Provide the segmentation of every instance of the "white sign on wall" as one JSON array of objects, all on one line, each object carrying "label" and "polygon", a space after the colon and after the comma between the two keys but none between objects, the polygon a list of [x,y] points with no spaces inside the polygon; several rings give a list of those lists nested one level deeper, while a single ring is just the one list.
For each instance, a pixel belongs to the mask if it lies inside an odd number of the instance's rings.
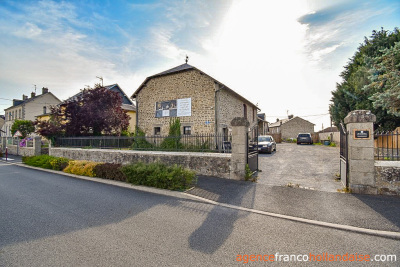
[{"label": "white sign on wall", "polygon": [[177,99],[177,116],[180,117],[187,116],[191,116],[191,98],[186,98],[184,99]]},{"label": "white sign on wall", "polygon": [[191,98],[186,98],[184,99],[170,100],[166,101],[158,102],[155,103],[155,116],[156,118],[167,117],[176,117],[191,116]]}]

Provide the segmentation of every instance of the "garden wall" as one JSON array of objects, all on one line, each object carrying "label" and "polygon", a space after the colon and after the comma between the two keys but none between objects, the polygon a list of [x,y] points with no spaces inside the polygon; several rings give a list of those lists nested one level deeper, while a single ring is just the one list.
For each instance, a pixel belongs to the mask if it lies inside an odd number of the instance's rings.
[{"label": "garden wall", "polygon": [[231,154],[213,153],[185,152],[170,152],[148,151],[117,150],[69,148],[55,148],[51,147],[49,150],[49,155],[59,157],[63,157],[76,160],[88,160],[98,162],[116,163],[127,164],[139,162],[149,163],[154,162],[160,162],[169,165],[177,164],[194,171],[199,175],[213,176],[225,178],[230,178],[230,174]]},{"label": "garden wall", "polygon": [[400,162],[396,161],[375,161],[375,184],[379,194],[397,195],[400,196]]}]

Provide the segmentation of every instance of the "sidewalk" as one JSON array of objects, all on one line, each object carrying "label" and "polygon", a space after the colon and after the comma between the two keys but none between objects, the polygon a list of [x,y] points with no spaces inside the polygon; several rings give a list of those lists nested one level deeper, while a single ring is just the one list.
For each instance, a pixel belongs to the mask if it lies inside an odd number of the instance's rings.
[{"label": "sidewalk", "polygon": [[264,211],[286,215],[321,221],[377,230],[400,232],[400,198],[396,197],[376,195],[361,195],[337,193],[285,187],[264,185],[256,183],[200,176],[196,187],[186,192],[186,193],[223,203]]},{"label": "sidewalk", "polygon": [[22,156],[12,155],[8,155],[7,160],[6,162],[6,158],[5,155],[3,152],[3,157],[0,158],[0,162],[17,163],[22,163]]}]

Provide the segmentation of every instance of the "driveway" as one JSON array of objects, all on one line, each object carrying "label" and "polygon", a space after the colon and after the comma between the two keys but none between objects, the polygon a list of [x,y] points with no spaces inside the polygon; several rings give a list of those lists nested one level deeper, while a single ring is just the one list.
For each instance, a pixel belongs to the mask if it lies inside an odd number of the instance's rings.
[{"label": "driveway", "polygon": [[258,182],[262,184],[278,186],[287,186],[288,184],[297,187],[332,192],[336,192],[343,187],[340,181],[335,181],[336,174],[339,174],[339,147],[330,147],[318,145],[300,145],[288,143],[277,144],[277,152],[270,154],[259,154],[259,169],[263,170],[259,174],[259,178]]}]

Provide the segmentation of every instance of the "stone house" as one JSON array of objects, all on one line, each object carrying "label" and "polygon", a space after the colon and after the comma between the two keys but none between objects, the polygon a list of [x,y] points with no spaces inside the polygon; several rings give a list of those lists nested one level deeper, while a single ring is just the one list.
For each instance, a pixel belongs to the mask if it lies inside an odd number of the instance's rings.
[{"label": "stone house", "polygon": [[11,137],[11,128],[15,120],[26,120],[35,121],[36,117],[41,114],[48,113],[50,110],[50,106],[57,105],[62,102],[47,89],[49,88],[42,87],[42,94],[38,95],[32,91],[30,99],[25,95],[22,96],[22,100],[14,99],[11,107],[5,109],[5,122],[2,129],[4,136]]},{"label": "stone house", "polygon": [[259,113],[258,115],[257,113],[258,119],[258,131],[259,135],[265,135],[269,133],[269,124],[267,120],[266,122],[266,118],[265,113]]},{"label": "stone house", "polygon": [[145,132],[147,136],[156,135],[168,135],[170,119],[178,117],[181,123],[181,133],[185,135],[196,134],[222,134],[226,137],[231,129],[230,123],[234,117],[245,117],[250,123],[250,127],[255,126],[258,121],[257,113],[258,107],[225,85],[198,69],[186,63],[155,75],[146,78],[131,97],[136,100],[137,112],[137,125]]},{"label": "stone house", "polygon": [[281,134],[281,138],[284,139],[297,138],[298,133],[314,133],[314,126],[316,125],[306,120],[299,117],[293,117],[291,114],[287,119],[279,120],[278,120],[274,123],[269,124],[270,133],[275,134]]}]

